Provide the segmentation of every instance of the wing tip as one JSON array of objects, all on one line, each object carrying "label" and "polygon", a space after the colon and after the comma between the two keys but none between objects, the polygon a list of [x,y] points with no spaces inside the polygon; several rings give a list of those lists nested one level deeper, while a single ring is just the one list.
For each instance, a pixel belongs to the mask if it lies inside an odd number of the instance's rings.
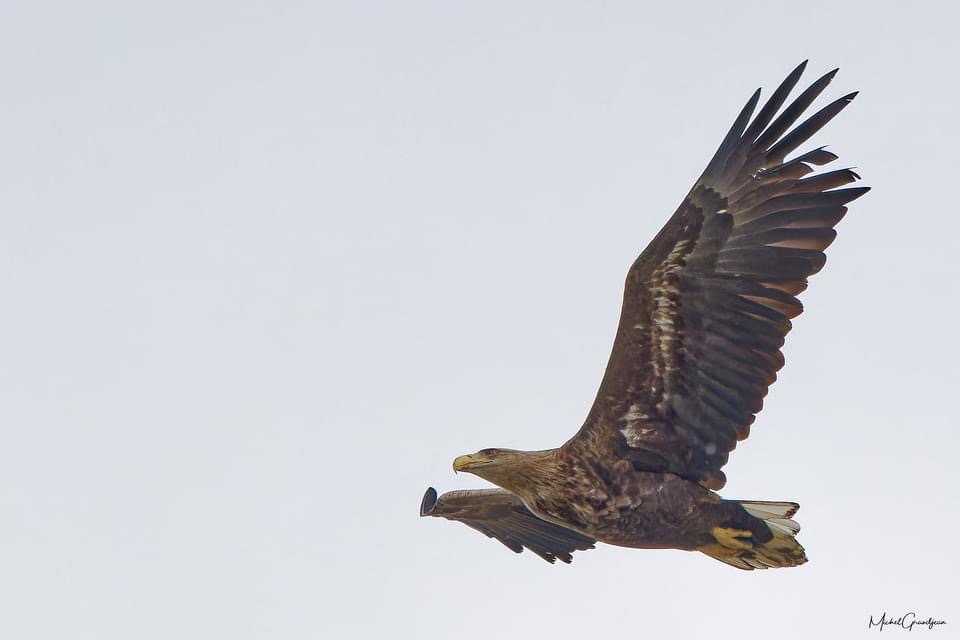
[{"label": "wing tip", "polygon": [[419,516],[423,517],[431,514],[436,504],[438,497],[437,491],[432,487],[428,487],[423,496],[420,506]]},{"label": "wing tip", "polygon": [[806,59],[801,62],[793,69],[787,75],[781,86],[788,85],[792,88],[799,80],[799,79],[804,73],[809,62],[809,59]]},{"label": "wing tip", "polygon": [[844,204],[846,204],[861,197],[870,191],[873,188],[869,186],[863,186],[859,187],[853,187],[831,191],[823,192],[826,193],[836,193],[840,192],[844,193]]}]

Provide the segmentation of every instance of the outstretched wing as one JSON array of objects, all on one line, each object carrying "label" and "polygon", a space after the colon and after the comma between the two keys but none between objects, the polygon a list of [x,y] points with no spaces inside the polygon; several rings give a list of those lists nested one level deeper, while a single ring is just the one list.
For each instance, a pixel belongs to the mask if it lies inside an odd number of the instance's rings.
[{"label": "outstretched wing", "polygon": [[868,188],[839,188],[860,178],[851,169],[842,169],[810,176],[814,168],[838,157],[820,147],[786,162],[784,158],[834,117],[856,96],[855,92],[834,101],[791,130],[792,126],[834,77],[836,69],[816,81],[774,119],[805,67],[805,61],[788,76],[751,122],[760,91],[749,100],[706,169],[679,208],[630,269],[626,279],[624,301],[613,349],[596,400],[583,427],[565,446],[566,453],[595,459],[628,459],[636,469],[672,472],[716,490],[726,482],[721,469],[738,440],[744,440],[769,388],[784,362],[780,349],[793,319],[803,310],[796,296],[807,287],[807,278],[824,267],[826,247],[835,239],[834,227],[846,213],[846,204],[865,193]]},{"label": "outstretched wing", "polygon": [[519,498],[512,493],[499,489],[476,490],[447,492],[438,498],[436,490],[431,487],[424,493],[419,515],[444,517],[449,520],[459,521],[491,538],[495,538],[518,554],[526,547],[552,564],[557,558],[566,563],[571,563],[573,551],[593,549],[595,540],[574,531],[541,519],[528,510]]}]

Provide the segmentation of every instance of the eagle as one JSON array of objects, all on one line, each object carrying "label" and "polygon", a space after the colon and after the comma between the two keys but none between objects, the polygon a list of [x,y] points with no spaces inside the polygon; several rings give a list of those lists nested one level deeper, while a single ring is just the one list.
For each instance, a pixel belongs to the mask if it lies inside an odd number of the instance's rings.
[{"label": "eagle", "polygon": [[517,553],[526,548],[550,562],[570,562],[574,551],[590,549],[598,542],[625,547],[697,551],[742,570],[797,566],[807,561],[804,550],[795,537],[800,527],[792,518],[800,506],[793,502],[723,499],[717,492],[727,481],[722,469],[738,441],[745,440],[784,359],[780,349],[802,307],[797,297],[825,263],[825,253],[849,204],[870,189],[846,186],[861,178],[850,168],[816,171],[839,157],[823,146],[786,158],[844,109],[858,93],[845,94],[796,124],[837,73],[836,69],[820,77],[781,110],[806,68],[806,60],[793,70],[757,111],[760,88],[748,100],[705,169],[673,215],[628,270],[615,342],[595,400],[580,430],[561,447],[532,452],[493,447],[455,458],[452,469],[476,474],[499,488],[449,492],[439,496],[431,486],[423,496],[419,514],[459,521],[499,541]]}]

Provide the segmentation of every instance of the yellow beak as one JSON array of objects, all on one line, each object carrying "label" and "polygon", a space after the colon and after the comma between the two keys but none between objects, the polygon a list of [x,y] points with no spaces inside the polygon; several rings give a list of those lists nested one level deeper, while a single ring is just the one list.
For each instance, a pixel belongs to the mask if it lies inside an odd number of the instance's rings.
[{"label": "yellow beak", "polygon": [[453,462],[453,469],[455,472],[466,471],[487,461],[474,454],[469,455],[462,455],[456,458]]}]

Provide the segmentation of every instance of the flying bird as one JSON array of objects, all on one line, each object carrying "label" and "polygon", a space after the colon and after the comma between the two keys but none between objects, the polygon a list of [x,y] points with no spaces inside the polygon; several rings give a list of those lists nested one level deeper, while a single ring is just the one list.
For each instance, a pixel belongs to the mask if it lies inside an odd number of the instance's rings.
[{"label": "flying bird", "polygon": [[561,447],[534,452],[494,448],[455,458],[453,470],[473,473],[500,488],[438,494],[430,487],[421,501],[420,514],[461,521],[519,553],[526,548],[549,561],[570,562],[572,552],[593,548],[596,542],[634,548],[670,548],[700,552],[744,571],[806,563],[805,551],[797,541],[796,503],[723,499],[716,493],[727,481],[721,469],[739,440],[744,440],[784,359],[780,349],[802,307],[797,297],[825,263],[824,250],[831,244],[849,203],[869,190],[864,187],[844,187],[860,178],[849,168],[817,173],[815,169],[838,158],[822,147],[786,158],[849,104],[857,94],[844,95],[794,126],[838,72],[823,75],[780,111],[804,71],[806,61],[793,70],[754,116],[761,90],[751,96],[704,171],[670,219],[629,269],[614,345],[593,406],[580,430]]}]

